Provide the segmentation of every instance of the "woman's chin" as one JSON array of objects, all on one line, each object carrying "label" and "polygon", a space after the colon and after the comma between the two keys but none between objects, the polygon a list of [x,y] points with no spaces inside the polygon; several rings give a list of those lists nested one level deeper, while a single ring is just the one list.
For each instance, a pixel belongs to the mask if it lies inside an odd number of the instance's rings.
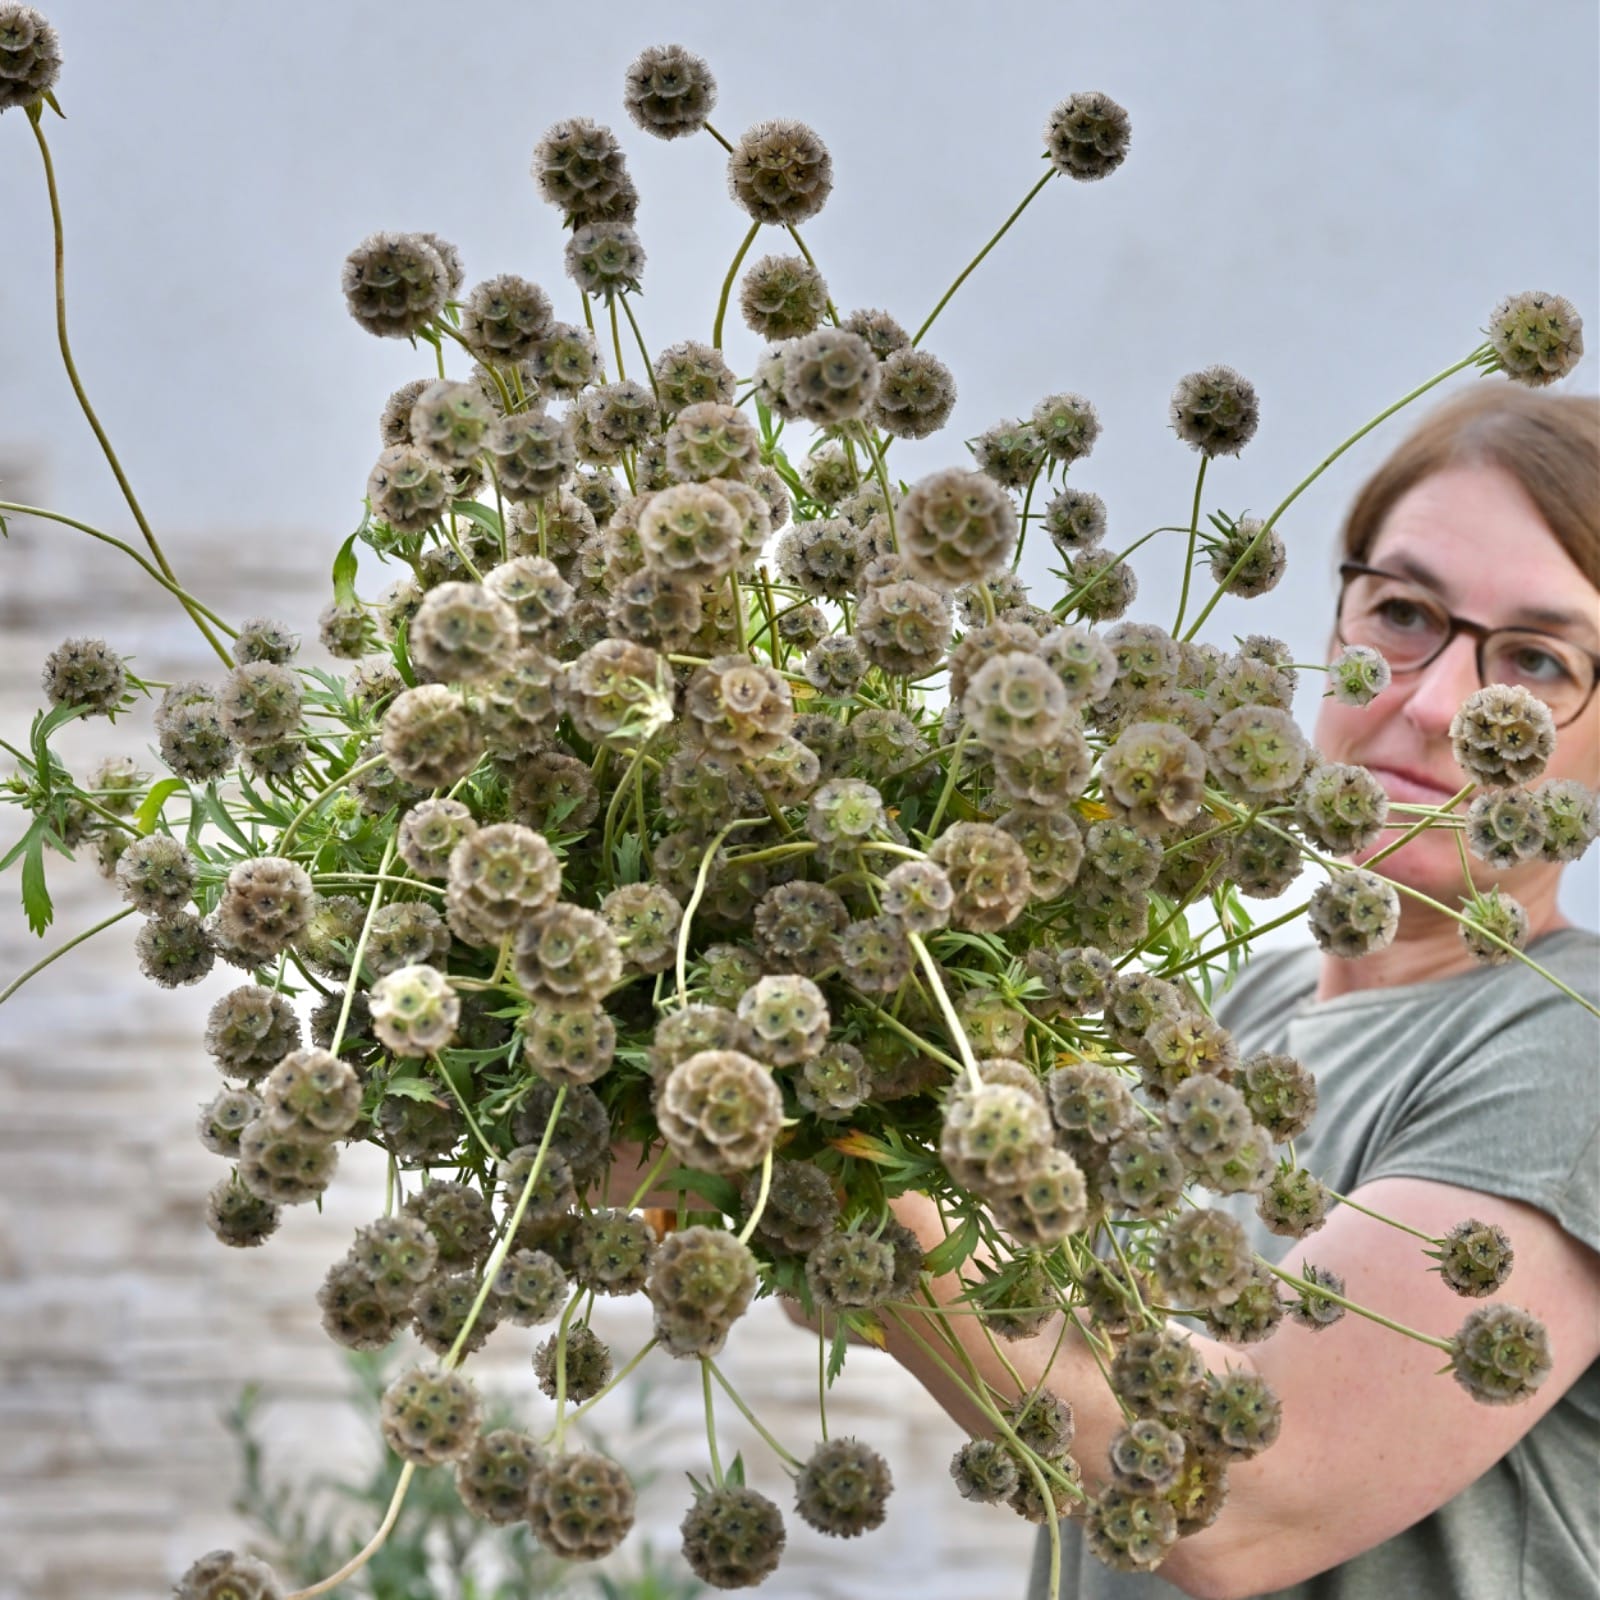
[{"label": "woman's chin", "polygon": [[[1373,870],[1403,887],[1437,900],[1451,909],[1456,909],[1466,890],[1454,834],[1441,832],[1420,837],[1377,863]],[[1392,843],[1403,830],[1386,830],[1371,847],[1351,859],[1354,865],[1361,865]]]}]

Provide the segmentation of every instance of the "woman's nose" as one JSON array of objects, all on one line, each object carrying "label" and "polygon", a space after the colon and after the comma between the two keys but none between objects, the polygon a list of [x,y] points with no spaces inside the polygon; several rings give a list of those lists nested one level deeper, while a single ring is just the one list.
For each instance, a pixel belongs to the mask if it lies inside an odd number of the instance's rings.
[{"label": "woman's nose", "polygon": [[1460,705],[1480,687],[1475,642],[1468,634],[1457,635],[1435,659],[1414,675],[1413,686],[1403,708],[1403,714],[1422,735],[1431,738],[1444,737]]}]

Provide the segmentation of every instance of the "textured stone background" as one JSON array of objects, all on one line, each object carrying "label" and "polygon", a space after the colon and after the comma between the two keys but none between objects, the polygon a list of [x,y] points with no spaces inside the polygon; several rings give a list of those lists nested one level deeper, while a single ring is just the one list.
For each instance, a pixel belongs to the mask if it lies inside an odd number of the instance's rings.
[{"label": "textured stone background", "polygon": [[[1106,496],[1119,542],[1187,510],[1194,461],[1163,435],[1166,395],[1182,370],[1232,360],[1261,387],[1266,420],[1252,448],[1208,477],[1208,504],[1261,513],[1351,426],[1465,349],[1496,298],[1524,286],[1558,289],[1595,308],[1600,177],[1593,70],[1600,19],[1589,0],[1539,0],[1508,15],[1489,0],[1358,0],[1322,7],[996,4],[976,30],[968,6],[875,3],[732,11],[708,0],[672,9],[619,0],[604,13],[483,0],[447,30],[425,0],[293,0],[255,11],[187,0],[54,0],[69,54],[68,122],[50,124],[68,211],[70,293],[81,366],[181,573],[226,614],[266,611],[306,624],[375,452],[372,417],[417,361],[402,343],[367,340],[343,317],[337,261],[369,227],[432,227],[461,242],[472,276],[517,269],[558,287],[560,230],[525,187],[526,152],[545,125],[575,112],[617,122],[645,196],[646,328],[655,344],[707,333],[710,298],[744,225],[721,199],[721,159],[701,141],[657,146],[621,122],[616,84],[638,45],[670,34],[708,55],[721,78],[726,131],[772,113],[810,119],[834,146],[838,189],[808,237],[841,304],[884,305],[912,323],[1033,178],[1038,124],[1062,93],[1101,86],[1131,108],[1135,154],[1110,184],[1049,190],[946,315],[933,342],[962,385],[952,428],[899,461],[908,476],[946,463],[962,438],[1064,386],[1095,399],[1107,434],[1075,479]],[[192,1138],[192,1113],[217,1082],[198,1041],[204,1012],[229,976],[173,995],[137,977],[127,922],[36,978],[0,1018],[0,1600],[139,1600],[160,1594],[193,1555],[240,1533],[228,1514],[236,1463],[219,1414],[249,1378],[271,1391],[266,1430],[278,1462],[360,1463],[369,1441],[329,1420],[346,1380],[311,1305],[326,1263],[382,1202],[376,1165],[348,1157],[322,1214],[295,1210],[263,1254],[224,1251],[202,1226],[200,1200],[220,1167]],[[1007,1514],[964,1505],[943,1475],[958,1434],[889,1362],[862,1352],[835,1391],[830,1419],[881,1446],[897,1472],[887,1528],[861,1543],[828,1542],[791,1518],[789,1559],[764,1593],[826,1600],[893,1592],[962,1600],[1020,1593],[1029,1532]],[[49,323],[49,225],[26,122],[0,118],[0,497],[44,501],[128,535],[128,522],[61,377]],[[14,741],[37,705],[37,663],[66,633],[103,631],[153,679],[211,670],[170,601],[132,581],[113,552],[21,520],[0,550],[0,732]],[[1352,489],[1394,435],[1358,446],[1295,510],[1290,575],[1266,608],[1222,607],[1211,636],[1267,628],[1307,660],[1324,642],[1332,529]],[[785,1443],[802,1455],[813,1441],[812,1344],[766,1307],[738,1329],[725,1365]],[[663,1418],[645,1520],[658,1546],[672,1546],[690,1471],[703,1467],[696,1372],[653,1358]],[[100,920],[115,902],[91,868],[52,867],[60,938]],[[67,729],[60,746],[80,770],[105,749],[144,752],[147,714],[113,728]],[[0,881],[0,987],[42,952],[14,910],[15,874]],[[544,1406],[525,1370],[531,1336],[505,1328],[486,1352],[497,1383]],[[1177,568],[1158,544],[1140,559],[1141,617],[1170,615]],[[729,1417],[758,1485],[787,1501],[780,1472]],[[1573,884],[1572,915],[1597,923],[1593,873]],[[616,1333],[624,1352],[644,1338],[643,1317],[623,1310]],[[1595,387],[1594,338],[1577,386]]]}]

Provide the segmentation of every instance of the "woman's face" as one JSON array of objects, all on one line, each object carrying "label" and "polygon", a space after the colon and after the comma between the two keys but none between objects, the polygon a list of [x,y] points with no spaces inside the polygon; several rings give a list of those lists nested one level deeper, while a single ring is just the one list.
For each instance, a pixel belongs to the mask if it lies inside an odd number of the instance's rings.
[{"label": "woman's face", "polygon": [[[1440,597],[1449,613],[1492,627],[1528,625],[1559,633],[1593,653],[1600,653],[1600,594],[1569,557],[1515,478],[1495,466],[1459,466],[1437,473],[1416,485],[1394,504],[1363,564],[1420,580]],[[1393,801],[1440,806],[1468,781],[1454,760],[1448,730],[1458,706],[1479,687],[1474,640],[1463,632],[1427,667],[1394,676],[1391,686],[1365,708],[1322,699],[1314,739],[1325,759],[1368,766]],[[1454,908],[1466,891],[1454,831],[1432,829],[1383,862],[1381,872]],[[1600,788],[1600,697],[1598,692],[1576,720],[1558,731],[1556,750],[1544,776],[1576,779]],[[1496,885],[1523,903],[1553,890],[1560,866],[1535,861],[1497,872],[1469,855],[1473,881],[1480,890]],[[1404,829],[1391,828],[1371,849],[1384,848]],[[1557,622],[1536,613],[1560,613]]]}]

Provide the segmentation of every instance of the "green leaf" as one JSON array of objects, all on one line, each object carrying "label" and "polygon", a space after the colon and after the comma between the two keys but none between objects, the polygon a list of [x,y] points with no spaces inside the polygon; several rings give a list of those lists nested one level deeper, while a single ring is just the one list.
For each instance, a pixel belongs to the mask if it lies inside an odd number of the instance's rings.
[{"label": "green leaf", "polygon": [[170,796],[186,787],[182,779],[168,777],[153,786],[139,807],[134,819],[138,833],[142,836],[148,835],[154,830],[166,801]]},{"label": "green leaf", "polygon": [[417,679],[409,655],[408,640],[409,622],[404,622],[397,628],[394,643],[394,657],[396,668],[406,686],[411,689],[417,686]]},{"label": "green leaf", "polygon": [[947,1235],[945,1239],[927,1253],[924,1264],[927,1271],[935,1277],[950,1274],[971,1257],[981,1239],[979,1225],[976,1216],[968,1216],[959,1228]]},{"label": "green leaf", "polygon": [[254,845],[240,829],[218,795],[214,781],[208,784],[200,800],[199,810],[247,854],[254,854]]},{"label": "green leaf", "polygon": [[25,833],[0,861],[0,871],[5,869],[22,857],[21,887],[23,904],[29,927],[37,935],[43,935],[53,919],[53,903],[47,888],[44,873],[43,852],[46,841],[55,842],[47,818],[39,817],[34,820]]},{"label": "green leaf", "polygon": [[741,1451],[733,1459],[724,1473],[724,1484],[743,1487],[746,1481],[745,1467]]},{"label": "green leaf", "polygon": [[390,1078],[384,1090],[388,1097],[400,1097],[442,1106],[447,1104],[429,1081],[419,1077]]},{"label": "green leaf", "polygon": [[463,499],[452,501],[452,512],[472,522],[489,534],[499,544],[503,543],[503,529],[500,517],[494,510],[477,501]]},{"label": "green leaf", "polygon": [[842,1318],[836,1323],[828,1355],[826,1367],[826,1381],[830,1388],[843,1369],[849,1342],[849,1330]]},{"label": "green leaf", "polygon": [[665,1190],[685,1190],[707,1201],[722,1214],[730,1216],[737,1215],[740,1209],[738,1190],[728,1179],[716,1175],[680,1167],[664,1175],[658,1185]]},{"label": "green leaf", "polygon": [[351,605],[359,602],[355,587],[358,568],[358,560],[354,546],[367,525],[364,519],[362,526],[342,544],[335,558],[332,569],[332,579],[335,602],[342,605]]}]

